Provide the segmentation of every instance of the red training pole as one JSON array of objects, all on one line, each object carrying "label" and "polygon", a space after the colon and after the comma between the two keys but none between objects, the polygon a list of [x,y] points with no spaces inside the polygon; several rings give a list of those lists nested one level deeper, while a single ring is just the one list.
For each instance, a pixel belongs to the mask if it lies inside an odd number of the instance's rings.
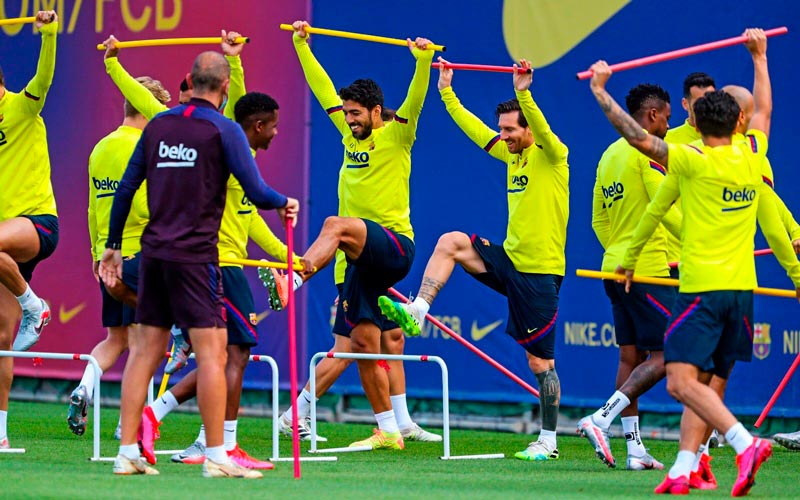
[{"label": "red training pole", "polygon": [[[632,60],[616,64],[610,65],[611,72],[616,72],[648,65],[714,50],[744,43],[748,40],[748,36],[743,35],[735,37],[698,45]],[[764,31],[766,35],[768,37],[784,34],[788,32],[788,27],[784,27],[776,28]],[[578,72],[576,76],[578,80],[583,80],[591,78],[594,73],[590,70]]]},{"label": "red training pole", "polygon": [[[756,250],[754,252],[754,256],[756,257],[758,256],[769,255],[773,254],[773,250],[770,248],[766,248],[768,249],[764,249]],[[668,264],[670,268],[673,268],[678,267],[679,263],[680,262],[672,262]]]},{"label": "red training pole", "polygon": [[[426,314],[426,319],[478,356],[539,399],[539,392],[523,380],[486,354],[475,346],[446,326],[430,314]],[[389,288],[389,292],[398,298],[407,302],[411,301],[393,288]]]},{"label": "red training pole", "polygon": [[763,410],[755,424],[755,428],[759,428],[762,423],[780,395],[800,363],[800,354],[798,354],[772,396]]},{"label": "red training pole", "polygon": [[[295,296],[293,281],[293,272],[290,266],[288,277],[288,297],[287,308],[289,336],[290,380],[290,389],[291,401],[296,402],[298,393],[297,378],[297,352]],[[292,437],[294,466],[294,478],[299,479],[301,475],[300,464],[300,450],[298,430],[298,417],[297,404],[292,404],[292,423],[293,433]],[[293,219],[287,218],[286,223],[287,263],[293,263],[294,250],[293,231]]]},{"label": "red training pole", "polygon": [[[444,63],[433,62],[431,67],[437,69],[443,66],[450,69],[459,70],[484,71],[487,72],[514,73],[516,68],[510,66],[482,65],[478,64]],[[517,67],[516,72],[521,73],[531,73],[532,69]]]}]

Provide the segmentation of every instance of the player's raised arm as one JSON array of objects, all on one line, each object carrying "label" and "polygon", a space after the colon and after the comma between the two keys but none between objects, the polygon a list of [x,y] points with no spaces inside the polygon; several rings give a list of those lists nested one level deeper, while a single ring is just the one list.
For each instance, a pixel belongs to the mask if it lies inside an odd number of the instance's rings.
[{"label": "player's raised arm", "polygon": [[500,134],[488,126],[461,104],[452,87],[453,69],[446,66],[448,61],[440,57],[438,59],[441,64],[439,68],[439,79],[437,84],[441,98],[450,116],[466,135],[476,144],[496,159],[506,162],[509,155],[508,147],[500,138]]},{"label": "player's raised arm", "polygon": [[415,141],[418,122],[427,93],[430,79],[430,69],[434,51],[425,48],[433,42],[424,38],[418,38],[414,41],[407,39],[410,50],[416,60],[415,71],[408,90],[406,98],[396,112],[396,116],[391,130],[399,135],[405,142],[410,144]]},{"label": "player's raised arm", "polygon": [[243,43],[235,43],[236,38],[241,37],[240,33],[233,31],[227,32],[222,29],[222,51],[229,64],[231,69],[227,103],[224,109],[224,116],[235,121],[234,110],[235,106],[239,99],[246,94],[246,90],[243,67],[240,56],[245,44]]},{"label": "player's raised arm", "polygon": [[342,107],[342,102],[331,79],[313,54],[308,44],[309,35],[304,29],[311,26],[305,21],[297,21],[292,24],[295,31],[293,35],[293,42],[307,82],[312,92],[342,135],[348,136],[352,133],[346,122]]},{"label": "player's raised arm", "polygon": [[514,71],[513,80],[517,98],[523,114],[531,129],[536,144],[540,146],[550,161],[555,165],[567,164],[568,149],[553,132],[539,107],[534,100],[529,89],[533,79],[533,70],[530,62],[522,58],[519,63],[520,67],[530,70],[530,73]]},{"label": "player's raised arm", "polygon": [[38,114],[43,108],[47,93],[53,81],[55,67],[56,49],[56,40],[58,29],[58,17],[55,11],[39,11],[36,16],[36,26],[39,30],[42,37],[40,53],[36,73],[26,86],[23,92],[26,98],[26,108],[33,114]]},{"label": "player's raised arm", "polygon": [[612,73],[606,61],[597,61],[591,68],[593,74],[590,84],[591,89],[598,103],[610,122],[626,141],[645,155],[667,168],[668,168],[668,151],[666,143],[661,139],[645,132],[639,124],[626,112],[621,108],[605,89],[605,85]]},{"label": "player's raised arm", "polygon": [[748,36],[746,46],[752,57],[754,69],[754,84],[753,89],[754,109],[749,128],[762,131],[768,138],[770,130],[772,107],[772,94],[767,62],[767,38],[762,29],[747,29],[744,34]]},{"label": "player's raised arm", "polygon": [[167,106],[155,98],[153,94],[126,71],[119,61],[118,56],[119,49],[116,46],[117,39],[112,35],[102,43],[106,46],[106,51],[104,57],[104,62],[107,73],[128,102],[144,116],[149,120],[159,113],[168,110]]}]

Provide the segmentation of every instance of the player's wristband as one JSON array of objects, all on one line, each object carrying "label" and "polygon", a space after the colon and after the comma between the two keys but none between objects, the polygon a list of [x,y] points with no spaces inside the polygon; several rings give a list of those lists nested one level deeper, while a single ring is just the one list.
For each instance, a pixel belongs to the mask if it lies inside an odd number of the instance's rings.
[{"label": "player's wristband", "polygon": [[111,243],[113,242],[107,242],[106,247],[106,248],[114,250],[121,250],[122,244],[121,242]]}]

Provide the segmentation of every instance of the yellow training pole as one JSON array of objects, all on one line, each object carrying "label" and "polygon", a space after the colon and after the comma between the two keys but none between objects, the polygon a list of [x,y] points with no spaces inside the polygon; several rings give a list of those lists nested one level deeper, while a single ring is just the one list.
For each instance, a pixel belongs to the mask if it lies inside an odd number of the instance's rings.
[{"label": "yellow training pole", "polygon": [[[575,274],[580,277],[599,279],[618,280],[624,280],[626,276],[608,272],[604,272],[582,269],[578,269]],[[679,280],[675,279],[650,277],[646,277],[634,275],[632,281],[636,283],[650,284],[676,287],[679,286]],[[753,294],[789,298],[797,298],[795,290],[788,290],[782,289],[757,287],[753,290]]]},{"label": "yellow training pole", "polygon": [[27,24],[36,22],[36,17],[19,17],[21,18],[16,18],[0,19],[0,26],[9,25],[23,24]]},{"label": "yellow training pole", "polygon": [[[279,269],[288,269],[288,265],[286,263],[274,262],[263,260],[242,259],[234,258],[222,258],[218,261],[222,264],[234,264],[252,267],[272,268]],[[303,271],[304,267],[299,264],[294,264],[293,270],[298,271]],[[315,267],[314,271],[316,271]]]},{"label": "yellow training pole", "polygon": [[[217,44],[222,44],[222,37],[195,37],[193,38],[152,39],[131,41],[120,41],[116,42],[115,47],[120,49],[127,48],[163,46],[188,45]],[[237,37],[234,42],[235,44],[250,43],[250,37]],[[97,50],[106,50],[105,44],[97,44]]]},{"label": "yellow training pole", "polygon": [[[315,34],[339,37],[394,45],[407,47],[407,41],[402,39],[398,39],[366,34],[312,27],[306,27],[305,31],[311,34]],[[430,44],[426,49],[445,52],[446,46],[435,44]],[[287,31],[295,31],[291,24],[281,24],[279,29]]]},{"label": "yellow training pole", "polygon": [[[161,398],[166,391],[170,375],[171,374],[164,373],[157,396],[157,398]],[[169,359],[173,357],[175,353],[176,344],[174,340],[173,341]]]}]

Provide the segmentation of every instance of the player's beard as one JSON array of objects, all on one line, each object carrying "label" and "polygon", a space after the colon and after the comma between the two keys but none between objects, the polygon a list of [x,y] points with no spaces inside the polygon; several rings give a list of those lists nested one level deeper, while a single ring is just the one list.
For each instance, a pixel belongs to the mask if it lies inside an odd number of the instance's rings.
[{"label": "player's beard", "polygon": [[363,140],[367,138],[371,135],[373,127],[373,121],[369,117],[365,123],[356,123],[361,128],[361,132],[357,134],[357,133],[353,132],[354,137],[359,140]]}]

